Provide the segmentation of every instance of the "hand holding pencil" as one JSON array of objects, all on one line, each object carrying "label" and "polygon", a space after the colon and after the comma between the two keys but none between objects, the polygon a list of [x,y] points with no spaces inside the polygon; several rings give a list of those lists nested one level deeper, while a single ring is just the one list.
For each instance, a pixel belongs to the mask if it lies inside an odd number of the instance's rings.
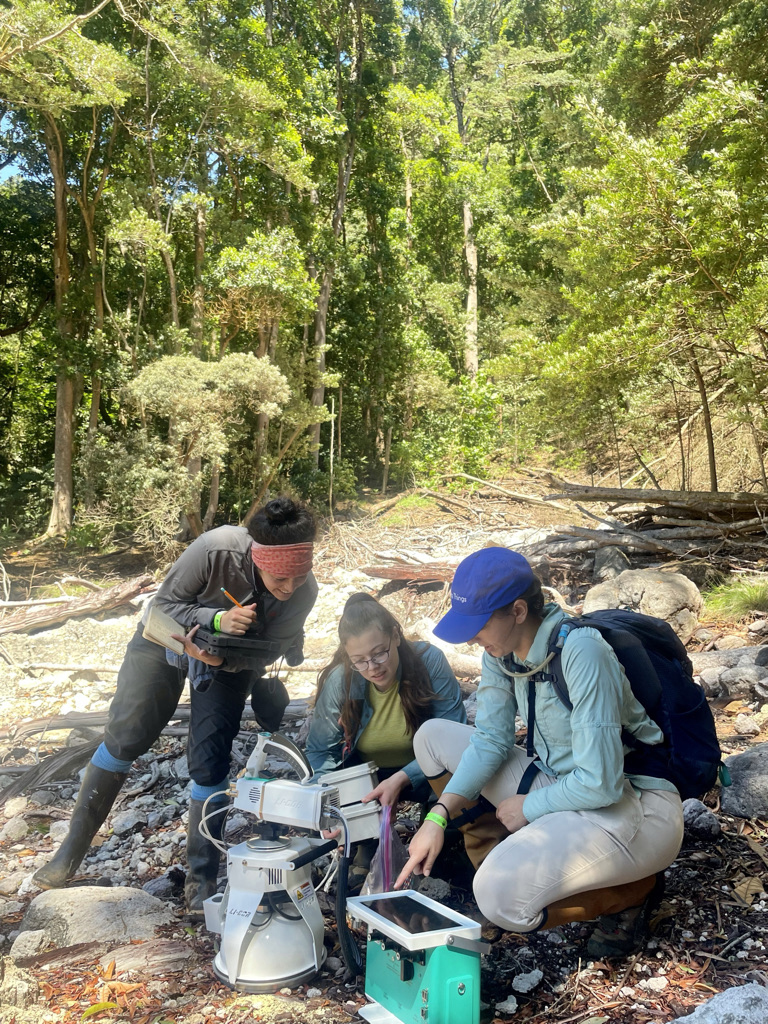
[{"label": "hand holding pencil", "polygon": [[256,619],[256,604],[243,605],[232,595],[222,587],[220,588],[227,598],[233,602],[233,607],[224,613],[221,618],[219,628],[223,632],[235,635],[244,635]]}]

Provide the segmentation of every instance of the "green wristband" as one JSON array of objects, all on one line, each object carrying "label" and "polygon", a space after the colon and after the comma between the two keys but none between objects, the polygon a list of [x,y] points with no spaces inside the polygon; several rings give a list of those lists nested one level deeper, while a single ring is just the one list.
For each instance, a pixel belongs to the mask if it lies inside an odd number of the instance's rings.
[{"label": "green wristband", "polygon": [[447,820],[438,814],[434,812],[430,812],[425,815],[425,821],[430,821],[434,822],[440,826],[444,831],[447,826]]},{"label": "green wristband", "polygon": [[214,631],[219,632],[221,620],[225,612],[222,610],[215,614],[213,621],[213,625]]}]

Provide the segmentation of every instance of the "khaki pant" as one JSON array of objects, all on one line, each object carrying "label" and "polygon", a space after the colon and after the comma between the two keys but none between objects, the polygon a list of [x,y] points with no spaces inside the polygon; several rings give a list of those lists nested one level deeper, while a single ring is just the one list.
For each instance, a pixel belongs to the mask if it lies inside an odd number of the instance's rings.
[{"label": "khaki pant", "polygon": [[[488,855],[475,875],[473,890],[479,907],[485,916],[505,930],[529,933],[542,925],[545,908],[565,898],[591,890],[633,882],[666,869],[679,853],[683,835],[682,805],[678,794],[659,789],[636,792],[626,780],[622,797],[617,803],[602,809],[556,812],[542,816],[499,843]],[[472,727],[441,719],[427,721],[414,737],[414,749],[419,765],[428,778],[455,771],[473,732]],[[481,792],[494,805],[515,794],[523,774],[531,759],[518,747]],[[552,784],[554,780],[539,771],[531,788],[535,789]]]}]

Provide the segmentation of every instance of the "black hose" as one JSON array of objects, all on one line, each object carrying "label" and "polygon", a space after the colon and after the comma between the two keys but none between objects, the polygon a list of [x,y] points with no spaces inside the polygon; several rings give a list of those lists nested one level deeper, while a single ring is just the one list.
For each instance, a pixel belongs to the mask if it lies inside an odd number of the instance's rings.
[{"label": "black hose", "polygon": [[336,914],[338,935],[342,957],[350,974],[354,976],[363,975],[363,961],[357,944],[347,924],[346,912],[347,882],[350,858],[345,855],[340,858],[336,891]]},{"label": "black hose", "polygon": [[266,895],[270,906],[273,912],[279,916],[287,920],[292,921],[302,920],[302,914],[298,911],[294,914],[287,913],[282,909],[281,902],[285,903],[295,910],[295,904],[289,898],[283,901],[279,901],[273,893],[267,893]]}]

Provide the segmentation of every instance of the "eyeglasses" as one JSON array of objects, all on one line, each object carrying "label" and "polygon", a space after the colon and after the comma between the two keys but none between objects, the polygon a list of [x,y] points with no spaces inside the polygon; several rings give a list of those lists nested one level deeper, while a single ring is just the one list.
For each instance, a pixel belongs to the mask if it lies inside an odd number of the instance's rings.
[{"label": "eyeglasses", "polygon": [[351,660],[352,667],[357,671],[362,672],[366,671],[371,666],[379,666],[384,664],[389,658],[393,640],[390,640],[390,646],[384,651],[379,652],[373,655],[369,659],[363,660]]}]

